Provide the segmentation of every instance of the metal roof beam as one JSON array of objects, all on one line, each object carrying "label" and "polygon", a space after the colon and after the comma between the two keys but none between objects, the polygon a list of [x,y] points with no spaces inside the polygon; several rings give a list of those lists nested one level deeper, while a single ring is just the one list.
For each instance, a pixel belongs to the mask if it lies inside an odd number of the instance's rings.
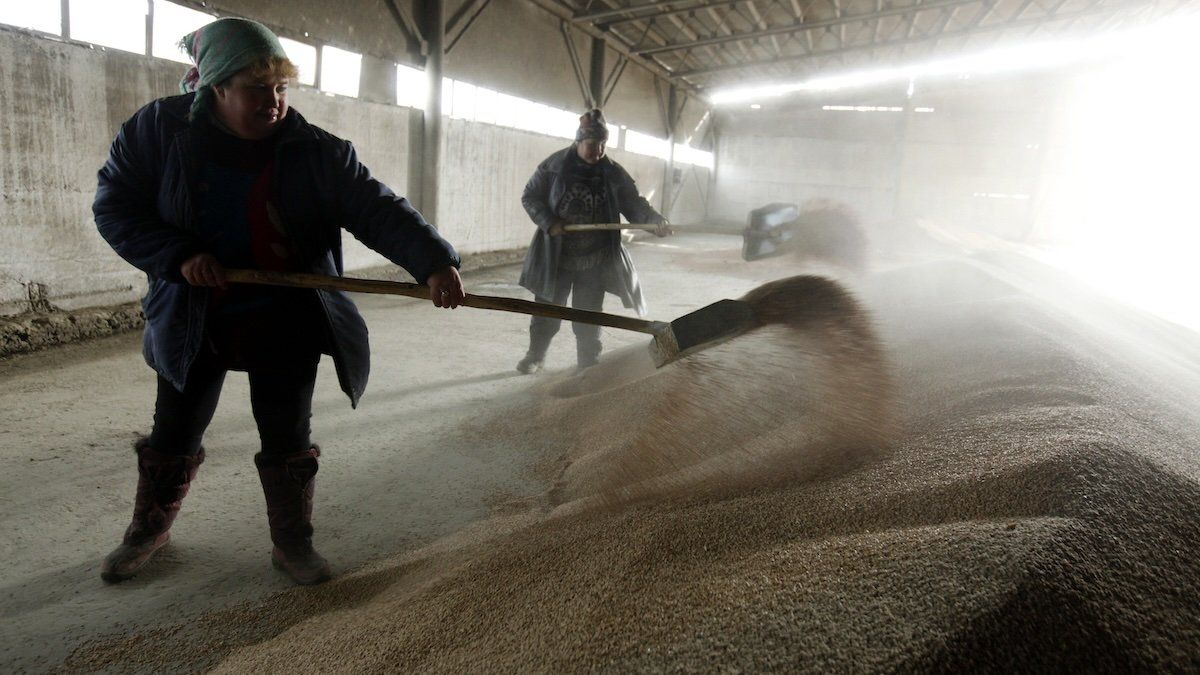
[{"label": "metal roof beam", "polygon": [[631,13],[635,13],[645,10],[653,10],[671,4],[669,1],[660,0],[658,1],[645,3],[640,5],[633,5],[625,7],[618,7],[575,15],[572,16],[571,20],[577,23],[584,22],[595,22],[599,20],[622,16]]},{"label": "metal roof beam", "polygon": [[[745,2],[747,0],[717,0],[709,2],[703,2],[682,7],[669,8],[666,3],[658,3],[659,10],[634,16],[621,16],[605,21],[592,21],[602,27],[608,27],[625,23],[647,20],[660,17],[681,14]],[[575,21],[586,21],[590,19],[581,17]],[[644,5],[643,9],[649,7]]]},{"label": "metal roof beam", "polygon": [[[667,81],[679,83],[686,89],[694,93],[699,93],[699,89],[692,84],[684,82],[673,72],[654,59],[644,57],[635,52],[631,47],[612,32],[599,29],[595,25],[584,23],[574,27],[590,36],[603,39],[608,46],[653,74]],[[557,0],[528,0],[533,4],[562,20],[572,21],[574,17],[574,11]]]},{"label": "metal roof beam", "polygon": [[[733,30],[730,28],[726,19],[735,9],[731,7],[722,17],[715,8],[710,8],[706,11],[712,19],[717,29],[727,34],[734,34]],[[748,48],[743,43],[737,43],[737,46],[746,60],[753,60],[753,57]],[[714,53],[710,61],[719,63],[719,53]]]},{"label": "metal roof beam", "polygon": [[854,15],[847,15],[837,18],[801,23],[727,36],[721,36],[685,43],[671,44],[639,51],[639,55],[644,56],[704,46],[708,46],[737,41],[748,40],[775,35],[779,35],[843,25],[850,23],[866,21],[886,16],[894,16],[967,4],[978,3],[982,0],[937,0],[909,6],[889,8],[881,11]]},{"label": "metal roof beam", "polygon": [[[747,0],[747,7],[755,21],[755,23],[760,29],[764,30],[768,28],[767,24],[753,1]],[[777,36],[771,35],[770,40],[777,56],[783,55]]]},{"label": "metal roof beam", "polygon": [[974,28],[951,31],[934,36],[920,36],[871,44],[821,51],[811,54],[803,54],[726,66],[721,66],[677,72],[678,77],[692,77],[745,68],[772,65],[778,63],[821,59],[826,57],[892,47],[906,46],[950,38],[968,36],[1044,23],[1051,21],[1070,20],[1101,13],[1118,13],[1123,7],[1103,6],[1093,6],[1088,9],[1080,11],[1051,16],[1044,16],[993,24]]},{"label": "metal roof beam", "polygon": [[[475,21],[489,5],[492,0],[469,0],[460,8],[459,12],[451,18],[446,27],[447,33],[454,32],[454,37],[450,39],[445,51],[448,54],[470,29]],[[467,11],[471,12],[468,17]],[[457,27],[462,24],[461,28]]]}]

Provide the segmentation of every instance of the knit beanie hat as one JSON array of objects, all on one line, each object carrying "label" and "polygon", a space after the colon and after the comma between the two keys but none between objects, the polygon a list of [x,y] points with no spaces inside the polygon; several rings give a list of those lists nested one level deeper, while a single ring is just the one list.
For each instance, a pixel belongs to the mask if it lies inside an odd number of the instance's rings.
[{"label": "knit beanie hat", "polygon": [[608,139],[609,134],[606,121],[601,110],[596,108],[584,113],[580,118],[580,125],[575,136],[575,141],[580,142],[586,139],[595,139],[605,143]]},{"label": "knit beanie hat", "polygon": [[180,83],[181,92],[187,93],[195,90],[196,94],[190,113],[193,118],[206,107],[212,95],[212,87],[224,81],[242,69],[273,57],[287,59],[287,55],[278,39],[270,29],[255,21],[239,18],[223,18],[212,22],[185,36],[179,44],[192,59],[195,65],[189,69]]}]

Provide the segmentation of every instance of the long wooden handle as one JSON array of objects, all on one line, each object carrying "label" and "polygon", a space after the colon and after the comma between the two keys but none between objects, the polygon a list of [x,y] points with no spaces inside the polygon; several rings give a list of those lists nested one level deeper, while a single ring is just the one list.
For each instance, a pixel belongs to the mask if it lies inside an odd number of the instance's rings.
[{"label": "long wooden handle", "polygon": [[[305,273],[276,272],[240,269],[225,269],[225,275],[229,282],[345,291],[350,292],[397,295],[430,300],[429,288],[424,285],[403,282],[342,277]],[[561,319],[651,334],[657,334],[668,325],[662,322],[652,321],[513,298],[467,294],[462,305],[469,307]]]},{"label": "long wooden handle", "polygon": [[572,224],[563,226],[563,231],[568,232],[605,231],[631,229],[653,231],[659,226],[653,224],[611,223],[596,223],[594,224]]},{"label": "long wooden handle", "polygon": [[[606,231],[617,230],[642,230],[652,232],[659,227],[654,224],[612,223],[600,223],[598,224],[575,224],[563,226],[563,231],[568,232]],[[701,223],[697,224],[671,224],[670,228],[674,231],[680,233],[711,234],[743,235],[744,231],[740,228],[728,227]]]}]

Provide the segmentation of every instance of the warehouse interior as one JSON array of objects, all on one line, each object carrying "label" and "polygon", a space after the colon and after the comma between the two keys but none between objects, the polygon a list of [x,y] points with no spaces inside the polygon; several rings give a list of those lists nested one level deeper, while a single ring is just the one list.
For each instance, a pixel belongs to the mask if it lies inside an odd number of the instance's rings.
[{"label": "warehouse interior", "polygon": [[[307,0],[38,0],[0,4],[0,552],[8,563],[0,581],[0,665],[5,672],[346,671],[670,671],[1191,670],[1200,660],[1200,306],[1195,299],[1200,129],[1193,120],[1200,16],[1187,0]],[[192,60],[178,46],[182,36],[227,16],[254,20],[273,32],[300,73],[288,85],[290,111],[352,146],[373,177],[407,200],[457,253],[466,297],[534,300],[522,269],[543,231],[523,197],[543,160],[580,143],[583,112],[602,108],[607,155],[672,232],[629,226],[613,239],[636,267],[646,312],[608,296],[599,363],[585,363],[569,326],[559,331],[533,374],[516,369],[534,333],[528,316],[470,305],[450,311],[387,290],[350,293],[370,333],[370,385],[347,401],[341,362],[322,356],[312,397],[311,438],[321,449],[311,538],[333,566],[333,579],[307,587],[276,571],[254,456],[261,444],[248,378],[230,371],[204,439],[205,458],[164,547],[132,579],[106,584],[101,562],[125,530],[141,466],[132,449],[156,422],[156,373],[143,350],[153,275],[124,258],[97,228],[97,172],[118,153],[117,133],[144,105],[175,95]],[[427,275],[394,263],[348,223],[337,241],[340,275],[398,289]],[[694,324],[725,300],[751,313]],[[666,329],[701,334],[698,346],[663,343]]]}]

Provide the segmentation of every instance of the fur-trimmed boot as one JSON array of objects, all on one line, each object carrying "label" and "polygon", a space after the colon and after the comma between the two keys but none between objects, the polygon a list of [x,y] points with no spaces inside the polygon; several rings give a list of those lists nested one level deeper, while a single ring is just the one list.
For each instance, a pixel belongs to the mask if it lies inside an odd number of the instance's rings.
[{"label": "fur-trimmed boot", "polygon": [[205,460],[203,447],[194,455],[169,455],[155,451],[149,445],[149,439],[143,437],[136,441],[134,447],[137,454],[138,478],[133,516],[121,544],[104,559],[101,569],[101,578],[111,584],[133,577],[169,539],[169,531],[200,465]]},{"label": "fur-trimmed boot", "polygon": [[311,524],[316,475],[318,467],[319,448],[315,445],[309,450],[288,455],[256,454],[255,459],[266,500],[271,536],[273,542],[272,561],[275,567],[284,571],[297,583],[306,585],[324,582],[333,577],[330,565],[312,546],[313,528]]}]

